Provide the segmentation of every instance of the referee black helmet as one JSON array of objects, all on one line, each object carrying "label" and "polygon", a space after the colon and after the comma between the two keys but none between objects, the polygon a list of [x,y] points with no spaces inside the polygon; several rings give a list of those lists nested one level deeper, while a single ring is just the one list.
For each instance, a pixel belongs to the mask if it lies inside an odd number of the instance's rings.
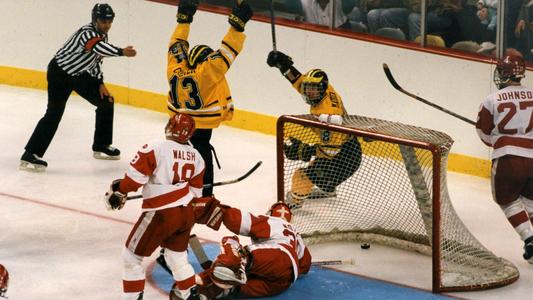
[{"label": "referee black helmet", "polygon": [[93,7],[92,12],[92,22],[95,23],[97,19],[108,20],[113,20],[115,16],[115,14],[111,6],[105,3],[98,3]]}]

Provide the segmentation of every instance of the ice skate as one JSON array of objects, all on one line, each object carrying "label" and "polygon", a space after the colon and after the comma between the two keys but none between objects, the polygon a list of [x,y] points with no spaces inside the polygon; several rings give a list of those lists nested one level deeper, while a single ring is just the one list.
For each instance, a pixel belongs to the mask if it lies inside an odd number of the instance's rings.
[{"label": "ice skate", "polygon": [[26,151],[25,151],[20,160],[20,162],[19,169],[34,172],[43,172],[46,170],[47,166],[47,162],[45,161],[40,157],[35,154],[32,154]]},{"label": "ice skate", "polygon": [[289,192],[286,193],[285,202],[289,207],[292,210],[298,209],[302,208],[304,201],[304,199],[299,197],[294,197],[293,193],[289,191]]},{"label": "ice skate", "polygon": [[120,150],[110,145],[103,146],[101,145],[93,145],[92,150],[93,148],[93,156],[95,159],[110,160],[119,160],[120,158]]}]

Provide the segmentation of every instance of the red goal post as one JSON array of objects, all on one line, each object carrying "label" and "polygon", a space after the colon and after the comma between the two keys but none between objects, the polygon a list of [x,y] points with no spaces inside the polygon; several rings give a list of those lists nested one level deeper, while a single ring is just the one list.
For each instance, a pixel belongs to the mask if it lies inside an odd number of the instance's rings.
[{"label": "red goal post", "polygon": [[[456,214],[447,192],[446,175],[447,158],[453,141],[447,134],[433,130],[384,120],[353,115],[345,116],[342,126],[319,122],[313,115],[285,116],[279,118],[277,124],[277,189],[278,201],[291,202],[292,189],[299,191],[307,189],[299,185],[303,174],[312,181],[312,192],[303,197],[302,207],[293,208],[293,222],[308,244],[332,241],[346,241],[371,242],[414,251],[432,256],[432,292],[443,292],[477,290],[497,287],[509,284],[517,280],[519,276],[517,268],[507,260],[496,256],[482,245],[469,231]],[[334,144],[347,139],[355,139],[360,146],[345,151],[347,155],[335,163],[319,162],[319,154],[313,154],[312,158],[302,160],[284,152],[284,145],[296,140],[310,149],[315,149],[317,145]],[[334,189],[324,196],[321,190],[325,187]],[[358,166],[355,172],[342,169],[354,165]],[[359,165],[350,162],[350,156],[361,161]],[[312,174],[328,174],[329,178],[325,178]],[[304,180],[303,186],[309,188],[309,181]],[[326,143],[320,137],[327,137]]]}]

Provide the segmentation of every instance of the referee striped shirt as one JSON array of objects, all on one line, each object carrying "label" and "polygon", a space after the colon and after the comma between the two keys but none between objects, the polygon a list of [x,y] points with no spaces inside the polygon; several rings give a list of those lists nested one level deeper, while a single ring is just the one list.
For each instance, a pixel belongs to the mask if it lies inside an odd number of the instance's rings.
[{"label": "referee striped shirt", "polygon": [[107,34],[97,31],[94,25],[90,23],[77,30],[58,51],[54,57],[60,67],[67,73],[73,76],[78,75],[84,72],[88,72],[93,77],[103,82],[102,62],[104,57],[114,57],[123,55],[122,49],[108,43],[108,38]]}]

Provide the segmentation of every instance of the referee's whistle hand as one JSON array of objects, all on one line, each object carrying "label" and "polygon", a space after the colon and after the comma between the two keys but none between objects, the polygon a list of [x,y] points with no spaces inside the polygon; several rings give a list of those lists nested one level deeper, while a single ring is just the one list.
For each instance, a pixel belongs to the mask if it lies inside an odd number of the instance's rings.
[{"label": "referee's whistle hand", "polygon": [[134,57],[136,54],[136,50],[132,47],[134,46],[127,46],[127,47],[123,49],[123,55],[127,57]]}]

